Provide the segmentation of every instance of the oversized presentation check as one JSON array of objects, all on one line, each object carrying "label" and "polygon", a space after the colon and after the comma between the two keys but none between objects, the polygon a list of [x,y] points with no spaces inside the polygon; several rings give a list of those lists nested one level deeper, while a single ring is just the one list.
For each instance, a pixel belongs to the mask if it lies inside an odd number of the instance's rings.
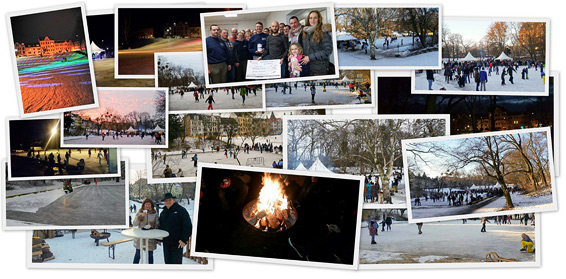
[{"label": "oversized presentation check", "polygon": [[271,60],[259,60],[261,61],[253,60],[248,60],[246,72],[246,79],[276,79],[281,78],[281,70],[280,59],[273,59]]}]

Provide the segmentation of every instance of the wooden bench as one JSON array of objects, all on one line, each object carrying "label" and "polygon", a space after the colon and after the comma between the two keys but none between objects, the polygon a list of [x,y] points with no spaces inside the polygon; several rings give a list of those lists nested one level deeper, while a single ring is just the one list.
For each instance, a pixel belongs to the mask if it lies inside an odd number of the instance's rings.
[{"label": "wooden bench", "polygon": [[[124,239],[123,239],[115,241],[103,243],[100,244],[103,246],[108,246],[108,252],[110,258],[115,259],[115,246],[118,244],[129,242],[134,240],[134,238],[126,238]],[[112,256],[111,254],[112,251]]]}]

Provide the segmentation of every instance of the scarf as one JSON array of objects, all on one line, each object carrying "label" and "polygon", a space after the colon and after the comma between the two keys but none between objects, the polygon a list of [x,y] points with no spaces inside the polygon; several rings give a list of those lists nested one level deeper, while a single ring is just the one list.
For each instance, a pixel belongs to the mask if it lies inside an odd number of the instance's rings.
[{"label": "scarf", "polygon": [[296,42],[298,42],[298,36],[301,34],[303,27],[304,26],[300,25],[295,30],[291,30],[289,34],[289,40],[291,43]]}]

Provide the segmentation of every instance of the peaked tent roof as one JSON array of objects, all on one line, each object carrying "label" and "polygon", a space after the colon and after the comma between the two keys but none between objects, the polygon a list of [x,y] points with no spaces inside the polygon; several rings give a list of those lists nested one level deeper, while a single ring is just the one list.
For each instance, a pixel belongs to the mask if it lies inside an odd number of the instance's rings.
[{"label": "peaked tent roof", "polygon": [[127,131],[130,132],[134,132],[137,130],[133,129],[133,128],[131,125]]},{"label": "peaked tent roof", "polygon": [[495,59],[498,60],[514,60],[508,56],[503,52],[502,52],[500,56]]},{"label": "peaked tent roof", "polygon": [[309,171],[324,172],[333,173],[329,169],[325,167],[323,163],[321,162],[319,158],[318,157],[311,167],[310,166]]},{"label": "peaked tent roof", "polygon": [[301,161],[300,163],[296,168],[295,170],[306,171],[308,170],[302,163]]},{"label": "peaked tent roof", "polygon": [[188,86],[190,88],[194,88],[199,87],[193,83],[195,82],[191,82]]},{"label": "peaked tent roof", "polygon": [[469,51],[465,58],[464,58],[460,61],[474,61],[478,59],[474,57],[473,57]]},{"label": "peaked tent roof", "polygon": [[153,131],[165,131],[163,129],[158,126],[160,125],[157,125],[156,128],[153,129]]},{"label": "peaked tent roof", "polygon": [[91,50],[91,52],[95,54],[95,55],[104,51],[105,50],[100,49],[94,42],[95,41],[92,41],[90,46]]},{"label": "peaked tent roof", "polygon": [[347,77],[348,76],[343,76],[345,77],[341,80],[339,81],[344,82],[348,82],[352,80]]},{"label": "peaked tent roof", "polygon": [[336,40],[338,41],[342,41],[357,40],[357,38],[353,36],[346,32],[342,31],[336,33]]}]

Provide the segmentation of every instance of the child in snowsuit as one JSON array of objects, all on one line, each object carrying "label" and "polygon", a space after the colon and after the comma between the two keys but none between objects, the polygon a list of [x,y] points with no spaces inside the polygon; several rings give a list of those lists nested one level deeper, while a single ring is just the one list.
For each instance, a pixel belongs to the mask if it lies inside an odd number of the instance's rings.
[{"label": "child in snowsuit", "polygon": [[534,244],[533,242],[527,234],[524,233],[520,236],[522,236],[521,247],[520,251],[524,252],[532,253],[536,250],[533,248]]}]

